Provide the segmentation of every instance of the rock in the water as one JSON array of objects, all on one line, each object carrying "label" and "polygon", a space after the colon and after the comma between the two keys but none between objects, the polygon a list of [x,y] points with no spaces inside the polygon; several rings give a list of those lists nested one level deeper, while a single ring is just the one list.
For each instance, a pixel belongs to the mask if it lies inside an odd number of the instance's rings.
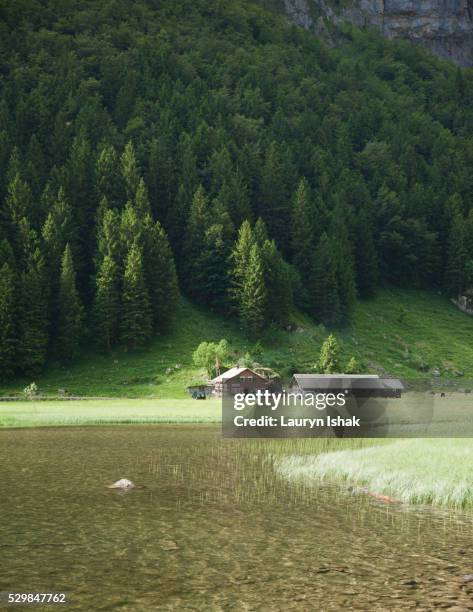
[{"label": "rock in the water", "polygon": [[127,490],[129,489],[136,488],[134,484],[131,480],[124,478],[117,481],[113,484],[108,486],[108,488],[117,489],[123,489]]}]

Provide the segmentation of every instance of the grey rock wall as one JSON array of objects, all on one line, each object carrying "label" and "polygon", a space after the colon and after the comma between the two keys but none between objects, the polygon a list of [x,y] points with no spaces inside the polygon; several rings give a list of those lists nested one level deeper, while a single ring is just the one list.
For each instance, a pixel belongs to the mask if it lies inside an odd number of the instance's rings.
[{"label": "grey rock wall", "polygon": [[361,27],[375,27],[388,37],[402,37],[424,45],[437,55],[450,60],[462,66],[473,66],[473,0],[338,0],[284,0],[286,11],[292,20],[298,25],[307,29],[316,28],[315,20],[317,15],[321,15],[337,23],[347,21]]}]

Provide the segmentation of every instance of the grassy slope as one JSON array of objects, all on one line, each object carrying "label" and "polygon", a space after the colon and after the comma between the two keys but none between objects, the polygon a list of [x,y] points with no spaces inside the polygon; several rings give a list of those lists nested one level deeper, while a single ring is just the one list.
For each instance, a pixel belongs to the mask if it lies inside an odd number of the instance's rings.
[{"label": "grassy slope", "polygon": [[[473,379],[473,319],[457,310],[446,298],[430,293],[392,289],[379,291],[375,299],[358,304],[350,327],[335,331],[341,341],[345,363],[353,354],[363,363],[366,371],[374,371],[381,366],[391,373],[405,377],[428,376],[432,367],[440,367],[443,377],[451,377],[462,371],[465,379]],[[192,365],[192,352],[201,341],[227,338],[236,352],[234,359],[252,347],[252,343],[246,339],[235,321],[208,313],[183,301],[173,330],[165,336],[156,338],[146,351],[130,353],[118,351],[108,357],[91,351],[69,366],[50,365],[36,380],[43,394],[55,395],[59,389],[66,389],[74,395],[127,397],[186,398],[185,386],[200,377],[204,379],[203,372]],[[317,326],[306,317],[298,315],[296,323],[299,327],[297,332],[278,331],[268,332],[263,340],[264,356],[261,361],[279,371],[292,364],[300,371],[309,371],[317,358],[321,343],[329,332],[322,326]],[[19,393],[32,379],[16,379],[0,386],[1,395]],[[166,369],[181,363],[183,367],[166,376]],[[398,320],[402,307],[408,311],[403,321]]]}]

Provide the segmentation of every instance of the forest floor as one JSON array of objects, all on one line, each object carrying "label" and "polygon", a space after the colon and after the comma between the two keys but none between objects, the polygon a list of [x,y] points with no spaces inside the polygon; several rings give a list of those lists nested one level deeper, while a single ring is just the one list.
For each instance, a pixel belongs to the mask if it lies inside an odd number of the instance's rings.
[{"label": "forest floor", "polygon": [[[317,325],[306,316],[296,313],[290,331],[269,329],[260,342],[261,354],[255,359],[263,365],[273,367],[286,381],[294,371],[311,372],[323,341],[331,330],[340,342],[342,367],[354,355],[365,372],[391,374],[404,378],[428,380],[446,384],[453,380],[457,387],[471,388],[473,384],[473,318],[461,312],[446,298],[437,294],[411,290],[383,289],[372,299],[358,302],[350,326],[328,330],[322,325]],[[64,392],[73,396],[92,397],[188,399],[186,386],[206,379],[205,372],[192,363],[192,353],[200,342],[227,339],[234,352],[231,361],[236,364],[247,353],[255,352],[255,344],[246,337],[234,319],[210,313],[182,299],[175,325],[167,334],[154,338],[149,347],[141,351],[129,352],[117,350],[108,356],[86,349],[79,358],[69,365],[49,364],[41,375],[0,383],[0,395],[21,397],[23,388],[34,380],[42,395],[54,397]]]}]

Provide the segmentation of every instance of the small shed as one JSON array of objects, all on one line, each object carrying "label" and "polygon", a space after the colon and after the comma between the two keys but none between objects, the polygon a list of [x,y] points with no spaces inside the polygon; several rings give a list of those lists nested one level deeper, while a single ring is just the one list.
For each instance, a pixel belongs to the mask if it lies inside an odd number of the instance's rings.
[{"label": "small shed", "polygon": [[243,367],[234,367],[209,381],[209,385],[213,387],[213,393],[218,396],[222,396],[224,388],[233,395],[237,393],[252,393],[260,389],[263,390],[267,388],[271,381],[249,368]]}]

